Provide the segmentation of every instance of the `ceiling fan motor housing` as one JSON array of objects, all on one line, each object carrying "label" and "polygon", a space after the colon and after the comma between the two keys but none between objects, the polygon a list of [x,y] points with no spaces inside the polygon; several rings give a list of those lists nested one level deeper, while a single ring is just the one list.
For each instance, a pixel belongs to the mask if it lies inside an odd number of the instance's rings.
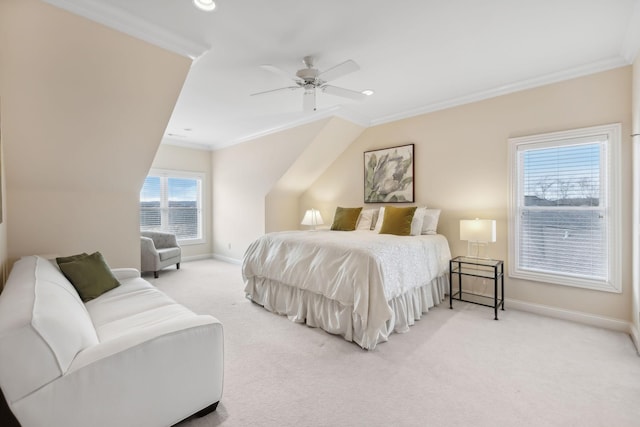
[{"label": "ceiling fan motor housing", "polygon": [[313,68],[307,68],[296,71],[296,76],[301,79],[308,83],[312,83],[315,82],[318,76],[319,72],[317,69]]}]

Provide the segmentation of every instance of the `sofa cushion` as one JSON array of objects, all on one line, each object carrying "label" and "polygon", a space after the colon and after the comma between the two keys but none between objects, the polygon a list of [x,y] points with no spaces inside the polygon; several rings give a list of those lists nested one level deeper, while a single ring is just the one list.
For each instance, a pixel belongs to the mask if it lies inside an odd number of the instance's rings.
[{"label": "sofa cushion", "polygon": [[54,264],[46,259],[30,255],[21,259],[15,263],[0,298],[0,361],[0,382],[7,401],[15,401],[65,373],[78,353],[84,349],[98,343],[98,339],[87,310],[73,287]]},{"label": "sofa cushion", "polygon": [[161,261],[163,261],[171,258],[178,257],[181,255],[181,248],[179,247],[174,247],[170,248],[158,249],[158,253]]},{"label": "sofa cushion", "polygon": [[140,278],[134,278],[126,281],[119,287],[86,304],[87,309],[93,321],[100,343],[128,334],[132,331],[157,326],[162,323],[170,323],[181,318],[190,318],[196,316],[192,311],[179,304],[145,280]]},{"label": "sofa cushion", "polygon": [[96,252],[90,255],[67,257],[72,260],[65,262],[58,261],[60,269],[68,280],[70,281],[84,302],[91,300],[112,289],[119,286],[119,282],[113,275],[100,252]]}]

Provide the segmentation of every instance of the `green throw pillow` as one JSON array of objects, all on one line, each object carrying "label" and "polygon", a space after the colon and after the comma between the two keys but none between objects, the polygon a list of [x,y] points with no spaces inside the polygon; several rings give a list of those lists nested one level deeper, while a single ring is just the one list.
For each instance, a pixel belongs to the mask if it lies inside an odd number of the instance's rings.
[{"label": "green throw pillow", "polygon": [[336,210],[331,228],[331,230],[340,231],[351,231],[355,230],[357,221],[360,213],[363,207],[353,208],[349,208],[337,207]]},{"label": "green throw pillow", "polygon": [[401,208],[390,206],[385,207],[385,208],[382,226],[379,232],[381,234],[390,234],[404,236],[410,235],[413,216],[417,207],[409,207]]},{"label": "green throw pillow", "polygon": [[78,260],[87,256],[89,255],[87,253],[83,253],[81,254],[73,255],[65,257],[58,257],[56,258],[56,262],[59,266],[60,264]]},{"label": "green throw pillow", "polygon": [[114,288],[120,285],[118,281],[113,275],[100,252],[95,253],[67,262],[58,265],[65,276],[73,285],[84,302],[89,301]]}]

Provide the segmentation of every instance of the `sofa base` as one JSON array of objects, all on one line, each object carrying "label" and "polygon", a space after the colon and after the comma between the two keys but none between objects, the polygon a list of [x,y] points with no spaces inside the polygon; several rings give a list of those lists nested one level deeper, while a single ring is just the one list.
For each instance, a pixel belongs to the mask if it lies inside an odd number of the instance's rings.
[{"label": "sofa base", "polygon": [[3,393],[0,388],[0,425],[6,427],[20,427],[19,423],[13,414],[6,401]]},{"label": "sofa base", "polygon": [[181,421],[182,422],[189,420],[190,420],[203,417],[215,411],[217,408],[219,401],[210,405]]},{"label": "sofa base", "polygon": [[198,418],[203,417],[215,411],[217,408],[219,402],[216,402],[199,411],[193,415],[193,416]]}]

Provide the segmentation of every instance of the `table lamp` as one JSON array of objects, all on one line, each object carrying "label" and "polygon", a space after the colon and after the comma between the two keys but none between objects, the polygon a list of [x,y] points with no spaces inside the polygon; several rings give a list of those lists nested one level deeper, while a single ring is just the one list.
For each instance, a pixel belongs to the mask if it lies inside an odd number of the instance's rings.
[{"label": "table lamp", "polygon": [[[473,220],[460,220],[460,240],[464,240],[468,241],[468,247],[467,256],[475,258],[489,258],[486,256],[488,243],[496,241],[496,220],[479,219],[477,218]],[[480,253],[482,248],[484,248],[484,257]]]},{"label": "table lamp", "polygon": [[307,225],[311,226],[311,230],[314,231],[316,230],[316,225],[320,225],[324,224],[323,220],[319,211],[315,209],[310,209],[306,211],[301,223],[303,225]]}]

